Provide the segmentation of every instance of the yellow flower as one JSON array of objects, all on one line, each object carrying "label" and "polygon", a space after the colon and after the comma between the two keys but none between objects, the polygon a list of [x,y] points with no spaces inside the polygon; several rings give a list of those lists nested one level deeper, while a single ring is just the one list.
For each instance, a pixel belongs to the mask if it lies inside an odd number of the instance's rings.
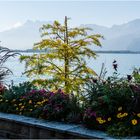
[{"label": "yellow flower", "polygon": [[33,109],[30,109],[31,112]]},{"label": "yellow flower", "polygon": [[23,104],[21,103],[18,105],[21,106]]},{"label": "yellow flower", "polygon": [[111,117],[110,117],[106,120],[111,121]]},{"label": "yellow flower", "polygon": [[117,118],[121,118],[121,113],[118,113],[117,116]]},{"label": "yellow flower", "polygon": [[134,120],[131,120],[132,125],[136,125],[138,123],[136,119],[132,119]]},{"label": "yellow flower", "polygon": [[36,103],[40,105],[41,103],[42,102],[38,102]]},{"label": "yellow flower", "polygon": [[18,110],[18,107],[15,109]]},{"label": "yellow flower", "polygon": [[126,116],[129,114],[127,113],[125,113],[122,115]]},{"label": "yellow flower", "polygon": [[49,101],[47,100],[49,99],[45,99],[45,100],[42,101],[44,102]]},{"label": "yellow flower", "polygon": [[29,100],[29,104],[32,104],[32,100]]},{"label": "yellow flower", "polygon": [[99,121],[103,119],[101,117],[97,117],[96,120]]},{"label": "yellow flower", "polygon": [[100,125],[101,124],[102,124],[106,122],[106,120],[100,120],[98,121]]},{"label": "yellow flower", "polygon": [[37,107],[37,105],[34,105],[34,107]]},{"label": "yellow flower", "polygon": [[4,100],[2,99],[0,101],[1,102]]},{"label": "yellow flower", "polygon": [[140,117],[140,113],[139,114],[138,112],[137,117]]},{"label": "yellow flower", "polygon": [[44,103],[48,101],[48,99],[44,99],[41,103],[43,104]]},{"label": "yellow flower", "polygon": [[121,114],[123,113],[118,113],[117,116],[117,118],[122,118],[127,116],[128,114],[129,113],[125,113]]},{"label": "yellow flower", "polygon": [[119,106],[118,111],[121,111],[122,109],[122,107],[120,107]]},{"label": "yellow flower", "polygon": [[106,120],[104,120],[100,117],[97,117],[96,120],[97,121],[100,123],[98,124],[102,124],[106,122]]},{"label": "yellow flower", "polygon": [[99,124],[103,124],[104,122],[105,121],[101,120],[97,122],[101,123]]},{"label": "yellow flower", "polygon": [[12,102],[15,102],[16,100],[17,99],[13,99]]},{"label": "yellow flower", "polygon": [[104,124],[106,121],[107,120],[103,120]]},{"label": "yellow flower", "polygon": [[25,106],[21,106],[21,109],[25,108],[23,107]]}]

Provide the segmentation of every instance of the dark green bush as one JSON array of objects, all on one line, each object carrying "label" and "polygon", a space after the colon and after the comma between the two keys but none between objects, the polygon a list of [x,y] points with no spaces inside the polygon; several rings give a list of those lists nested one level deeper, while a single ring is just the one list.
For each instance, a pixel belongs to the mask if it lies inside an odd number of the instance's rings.
[{"label": "dark green bush", "polygon": [[[140,103],[140,87],[138,83],[136,84],[135,78],[132,77],[133,81],[127,78],[120,78],[116,77],[110,77],[105,80],[98,80],[93,79],[89,81],[86,85],[87,89],[86,91],[87,93],[85,96],[85,103],[86,101],[85,107],[87,108],[85,112],[83,120],[84,120],[84,124],[88,127],[92,129],[96,129],[105,130],[110,134],[116,136],[127,136],[127,132],[129,137],[129,135],[140,135],[138,132],[140,132],[140,107],[139,109]],[[110,118],[110,121],[107,120]],[[124,131],[122,130],[125,129]]]},{"label": "dark green bush", "polygon": [[20,104],[21,101],[20,100],[21,96],[25,95],[31,90],[36,88],[29,82],[23,82],[25,83],[21,83],[17,86],[13,86],[15,85],[8,86],[10,87],[4,90],[6,91],[0,96],[0,111],[3,112],[15,113],[17,112],[16,109],[18,107],[13,105],[16,104]]}]

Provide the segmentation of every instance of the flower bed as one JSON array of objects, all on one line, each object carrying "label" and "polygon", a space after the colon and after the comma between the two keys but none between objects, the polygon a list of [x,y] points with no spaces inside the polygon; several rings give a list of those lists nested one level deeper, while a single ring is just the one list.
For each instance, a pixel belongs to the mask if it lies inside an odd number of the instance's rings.
[{"label": "flower bed", "polygon": [[60,89],[56,91],[51,92],[44,89],[38,89],[29,82],[20,84],[19,86],[10,86],[9,89],[5,89],[1,92],[0,97],[0,111],[2,112],[11,113],[28,116],[54,121],[61,121],[61,122],[81,124],[86,127],[92,129],[100,130],[104,131],[113,136],[119,137],[126,136],[140,136],[140,126],[140,87],[138,83],[133,82],[128,79],[117,79],[113,80],[109,78],[106,80],[100,80],[92,79],[87,83],[86,88],[87,86],[86,94],[79,96],[74,95],[65,93]]},{"label": "flower bed", "polygon": [[22,83],[24,84],[20,84],[20,86],[16,86],[10,87],[10,89],[5,90],[5,92],[0,95],[0,110],[1,112],[12,113],[16,114],[29,116],[51,120],[63,121],[80,123],[82,116],[81,112],[82,112],[77,100],[75,96],[69,95],[65,93],[61,90],[60,89],[54,92],[48,92],[44,89],[40,90],[36,89],[33,89],[32,85],[29,83]]},{"label": "flower bed", "polygon": [[140,107],[139,109],[140,103],[140,86],[138,82],[135,80],[138,80],[138,74],[137,77],[134,76],[130,78],[130,76],[124,79],[119,79],[118,77],[114,76],[115,77],[110,77],[106,80],[98,80],[92,79],[87,85],[87,90],[88,90],[86,103],[87,108],[83,116],[83,120],[86,127],[93,129],[97,129],[105,131],[110,134],[110,135],[119,137],[124,136],[140,135]]}]

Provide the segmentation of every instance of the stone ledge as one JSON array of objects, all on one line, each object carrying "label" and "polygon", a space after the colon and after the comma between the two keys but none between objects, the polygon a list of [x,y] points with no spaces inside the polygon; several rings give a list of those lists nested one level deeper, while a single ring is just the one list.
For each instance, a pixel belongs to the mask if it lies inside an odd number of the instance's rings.
[{"label": "stone ledge", "polygon": [[64,139],[68,138],[73,139],[85,138],[100,139],[114,139],[105,133],[101,131],[94,130],[94,131],[83,127],[82,125],[71,124],[67,124],[59,122],[52,122],[44,120],[18,115],[4,113],[0,113],[0,137],[11,138],[42,138],[40,139],[48,138],[52,138],[56,139],[60,138]]}]

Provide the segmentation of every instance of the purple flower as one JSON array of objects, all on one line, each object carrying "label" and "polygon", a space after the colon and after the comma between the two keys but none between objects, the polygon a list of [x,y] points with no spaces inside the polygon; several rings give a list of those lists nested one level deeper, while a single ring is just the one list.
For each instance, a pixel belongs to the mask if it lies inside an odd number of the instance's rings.
[{"label": "purple flower", "polygon": [[52,96],[54,95],[54,92],[51,92],[49,93],[51,97]]},{"label": "purple flower", "polygon": [[46,93],[46,91],[47,90],[43,89],[38,92],[42,93]]},{"label": "purple flower", "polygon": [[26,96],[22,96],[21,98],[26,98]]},{"label": "purple flower", "polygon": [[32,95],[33,94],[36,93],[36,90],[32,89],[34,90],[31,90]]},{"label": "purple flower", "polygon": [[91,114],[90,112],[90,116],[92,116],[96,117],[96,112],[92,112]]},{"label": "purple flower", "polygon": [[62,93],[62,90],[60,89],[59,88],[57,92],[59,93]]}]

